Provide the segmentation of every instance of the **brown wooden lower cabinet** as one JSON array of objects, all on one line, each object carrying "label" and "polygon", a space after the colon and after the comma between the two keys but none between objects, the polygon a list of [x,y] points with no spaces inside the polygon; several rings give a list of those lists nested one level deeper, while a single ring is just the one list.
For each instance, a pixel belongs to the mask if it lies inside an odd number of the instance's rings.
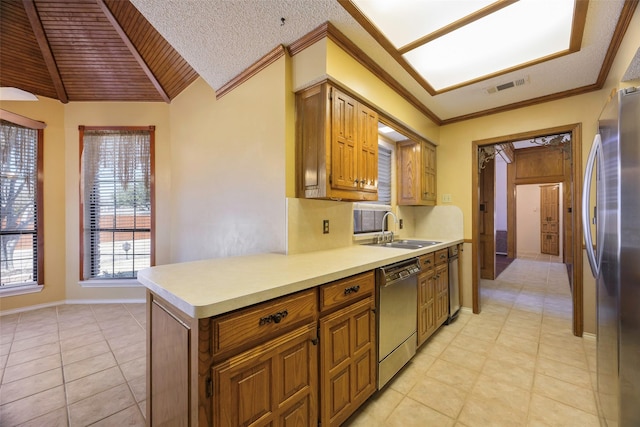
[{"label": "brown wooden lower cabinet", "polygon": [[376,391],[377,363],[376,359],[375,336],[374,297],[370,296],[362,300],[328,315],[321,317],[319,322],[320,350],[320,370],[321,426],[339,426]]},{"label": "brown wooden lower cabinet", "polygon": [[[147,291],[147,426],[227,427],[246,426],[294,427],[339,426],[376,391],[377,371],[375,276],[373,271],[356,275],[211,318],[193,319],[151,292]],[[421,261],[428,260],[419,279],[419,339],[425,340],[446,320],[448,313],[448,264],[428,253]]]},{"label": "brown wooden lower cabinet", "polygon": [[316,323],[313,322],[220,363],[212,368],[214,425],[221,427],[252,426],[312,426],[317,424],[317,349],[313,343],[316,337]]},{"label": "brown wooden lower cabinet", "polygon": [[436,252],[424,255],[420,257],[420,262],[422,270],[418,277],[418,305],[417,346],[421,345],[447,320],[449,308],[448,275],[448,249],[444,249]]},{"label": "brown wooden lower cabinet", "polygon": [[448,318],[449,306],[448,277],[448,263],[446,262],[436,265],[435,272],[435,299],[436,297],[435,306],[436,328],[441,326]]},{"label": "brown wooden lower cabinet", "polygon": [[435,276],[434,267],[422,272],[418,276],[418,326],[417,345],[420,346],[435,332],[436,328],[435,290]]}]

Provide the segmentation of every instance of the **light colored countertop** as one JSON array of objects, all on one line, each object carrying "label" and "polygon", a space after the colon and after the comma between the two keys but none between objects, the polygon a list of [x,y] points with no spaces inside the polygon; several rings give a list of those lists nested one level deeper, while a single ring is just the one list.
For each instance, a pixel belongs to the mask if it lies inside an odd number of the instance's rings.
[{"label": "light colored countertop", "polygon": [[464,239],[421,239],[419,240],[436,240],[442,243],[420,249],[412,250],[359,245],[330,250],[291,255],[273,253],[206,260],[165,265],[148,268],[138,272],[138,280],[153,293],[161,297],[192,318],[206,318],[306,289],[403,260],[435,251],[455,244],[462,243]]}]

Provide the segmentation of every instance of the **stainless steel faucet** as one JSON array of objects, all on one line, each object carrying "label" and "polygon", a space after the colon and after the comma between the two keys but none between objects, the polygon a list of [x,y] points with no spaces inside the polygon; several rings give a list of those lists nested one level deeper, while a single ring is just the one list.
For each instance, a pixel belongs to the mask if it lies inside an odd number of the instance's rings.
[{"label": "stainless steel faucet", "polygon": [[399,222],[397,216],[393,212],[389,211],[384,214],[381,223],[381,234],[376,237],[376,243],[380,243],[393,242],[394,233],[390,231],[388,235],[385,231],[385,221],[388,215],[390,215],[393,217],[396,224]]}]

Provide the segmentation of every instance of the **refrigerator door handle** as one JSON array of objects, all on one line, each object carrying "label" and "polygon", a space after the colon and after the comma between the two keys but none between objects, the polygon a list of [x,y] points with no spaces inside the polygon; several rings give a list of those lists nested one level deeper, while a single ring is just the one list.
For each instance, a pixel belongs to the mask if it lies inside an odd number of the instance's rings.
[{"label": "refrigerator door handle", "polygon": [[[587,161],[583,183],[582,194],[582,224],[587,256],[593,276],[597,278],[599,267],[593,248],[593,242],[591,232],[589,213],[589,205],[593,170],[596,160],[601,154],[601,138],[600,134],[596,134]],[[602,242],[596,242],[600,246]],[[596,225],[599,228],[603,225]]]}]

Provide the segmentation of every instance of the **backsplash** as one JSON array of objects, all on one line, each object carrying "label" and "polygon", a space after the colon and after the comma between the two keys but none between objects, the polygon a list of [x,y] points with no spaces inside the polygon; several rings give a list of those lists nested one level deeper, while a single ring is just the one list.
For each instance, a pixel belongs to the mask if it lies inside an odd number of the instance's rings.
[{"label": "backsplash", "polygon": [[415,236],[436,239],[440,238],[455,239],[464,239],[463,220],[463,216],[460,208],[453,205],[444,205],[446,206],[418,207],[413,208],[415,217]]},{"label": "backsplash", "polygon": [[[293,254],[333,249],[352,245],[353,216],[352,211],[352,203],[334,201],[307,199],[287,198],[287,254]],[[323,220],[329,220],[329,234],[323,234]]]},{"label": "backsplash", "polygon": [[[348,202],[309,199],[287,198],[287,240],[287,254],[293,254],[340,248],[354,244],[353,233],[353,204]],[[433,238],[463,238],[463,230],[462,211],[456,206],[448,205],[431,207],[397,206],[396,213],[398,218],[403,220],[403,230],[398,229],[397,225],[390,221],[390,230],[394,231],[397,237],[408,238],[414,237]],[[323,220],[329,220],[329,234],[323,234]]]}]

